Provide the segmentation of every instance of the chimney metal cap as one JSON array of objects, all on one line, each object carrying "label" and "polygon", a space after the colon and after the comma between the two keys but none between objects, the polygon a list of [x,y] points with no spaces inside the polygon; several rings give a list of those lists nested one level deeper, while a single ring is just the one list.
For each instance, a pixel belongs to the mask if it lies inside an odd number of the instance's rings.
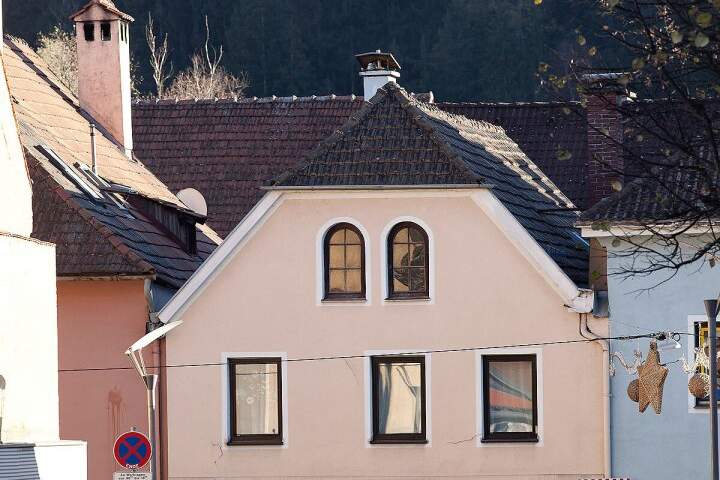
[{"label": "chimney metal cap", "polygon": [[362,71],[375,70],[386,70],[395,71],[401,69],[400,65],[391,53],[387,53],[377,50],[374,52],[370,52],[354,55],[360,65]]}]

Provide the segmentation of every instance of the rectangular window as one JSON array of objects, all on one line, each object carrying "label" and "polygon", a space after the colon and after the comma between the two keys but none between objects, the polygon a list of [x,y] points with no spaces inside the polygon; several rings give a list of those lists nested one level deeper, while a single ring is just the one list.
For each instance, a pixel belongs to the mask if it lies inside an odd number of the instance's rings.
[{"label": "rectangular window", "polygon": [[228,360],[230,400],[230,434],[229,445],[279,445],[283,443],[282,430],[282,403],[281,358],[235,358]]},{"label": "rectangular window", "polygon": [[426,428],[425,356],[380,356],[371,358],[372,379],[373,443],[427,443]]},{"label": "rectangular window", "polygon": [[538,442],[537,428],[538,424],[537,413],[537,364],[535,355],[490,355],[483,357],[483,442],[508,442],[517,441]]},{"label": "rectangular window", "polygon": [[93,23],[84,23],[83,26],[84,37],[85,41],[94,41],[94,35],[95,27]]},{"label": "rectangular window", "polygon": [[[709,353],[709,328],[707,322],[695,322],[695,348],[703,347],[707,356]],[[707,407],[709,404],[709,397],[702,398],[696,398],[695,402],[696,406],[702,406]],[[717,342],[719,347],[718,351],[720,351],[720,325],[717,329],[717,334],[718,338]],[[702,373],[706,373],[705,367],[701,367],[697,370]],[[719,397],[720,399],[720,386],[718,389]]]},{"label": "rectangular window", "polygon": [[109,22],[102,22],[101,25],[101,40],[104,41],[109,41],[111,38],[111,26]]}]

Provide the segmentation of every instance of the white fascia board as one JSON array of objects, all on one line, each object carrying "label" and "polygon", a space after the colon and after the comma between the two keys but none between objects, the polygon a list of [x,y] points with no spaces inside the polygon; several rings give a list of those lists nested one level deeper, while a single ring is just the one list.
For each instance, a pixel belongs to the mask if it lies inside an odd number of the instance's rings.
[{"label": "white fascia board", "polygon": [[555,290],[564,302],[571,310],[583,313],[589,312],[592,307],[592,296],[591,292],[579,289],[567,275],[497,198],[490,190],[479,190],[473,193],[472,197],[475,202],[518,250]]},{"label": "white fascia board", "polygon": [[283,200],[283,194],[279,192],[268,192],[263,197],[202,264],[161,310],[158,315],[161,322],[168,323],[175,320],[189,307],[192,302],[223,269],[235,255],[249,240],[280,205]]}]

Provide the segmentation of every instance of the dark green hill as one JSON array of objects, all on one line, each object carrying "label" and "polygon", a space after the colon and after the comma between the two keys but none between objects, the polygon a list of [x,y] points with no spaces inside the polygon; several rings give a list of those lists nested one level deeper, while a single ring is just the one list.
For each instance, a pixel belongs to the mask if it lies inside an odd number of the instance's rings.
[{"label": "dark green hill", "polygon": [[[571,0],[546,0],[540,8],[531,0],[115,0],[117,6],[137,18],[131,29],[132,47],[144,81],[142,89],[149,92],[152,88],[143,32],[149,11],[155,19],[157,32],[168,32],[174,71],[185,67],[191,53],[202,44],[204,37],[203,14],[208,15],[214,43],[225,46],[224,64],[232,72],[246,71],[250,82],[249,95],[296,95],[361,93],[361,87],[353,54],[376,49],[391,50],[403,67],[401,84],[412,91],[433,90],[439,99],[508,101],[542,99],[535,76],[539,61],[557,62],[578,47],[576,29],[588,30],[596,19],[584,3]],[[4,0],[5,30],[34,44],[38,32],[45,32],[58,23],[69,29],[68,15],[82,4],[82,0]]]}]

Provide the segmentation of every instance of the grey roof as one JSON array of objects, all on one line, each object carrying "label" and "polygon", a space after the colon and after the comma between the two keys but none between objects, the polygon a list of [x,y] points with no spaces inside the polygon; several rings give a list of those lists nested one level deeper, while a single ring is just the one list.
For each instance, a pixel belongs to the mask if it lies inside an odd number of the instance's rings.
[{"label": "grey roof", "polygon": [[447,113],[432,105],[417,101],[395,84],[389,83],[339,130],[318,145],[299,166],[281,175],[271,185],[275,187],[310,186],[333,186],[482,185],[491,184],[493,193],[577,285],[587,285],[587,246],[578,236],[572,225],[579,217],[571,210],[575,207],[506,134],[502,128],[483,122]]}]

